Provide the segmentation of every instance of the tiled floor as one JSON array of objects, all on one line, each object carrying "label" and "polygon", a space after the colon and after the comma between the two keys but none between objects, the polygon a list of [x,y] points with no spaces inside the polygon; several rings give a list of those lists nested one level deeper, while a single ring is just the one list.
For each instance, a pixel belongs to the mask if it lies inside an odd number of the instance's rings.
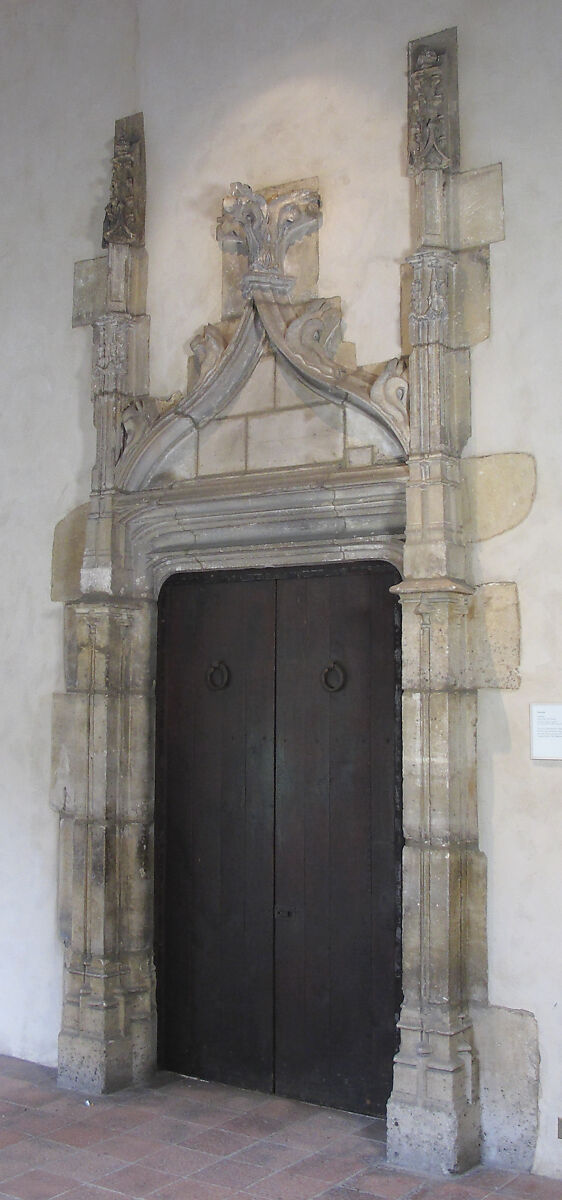
[{"label": "tiled floor", "polygon": [[562,1183],[535,1176],[479,1168],[457,1179],[439,1179],[389,1168],[385,1162],[384,1126],[381,1121],[175,1076],[162,1075],[152,1087],[133,1089],[103,1098],[57,1090],[54,1070],[0,1056],[0,1200],[52,1200],[60,1196],[67,1200],[307,1200],[373,1200],[414,1200],[562,1200]]}]

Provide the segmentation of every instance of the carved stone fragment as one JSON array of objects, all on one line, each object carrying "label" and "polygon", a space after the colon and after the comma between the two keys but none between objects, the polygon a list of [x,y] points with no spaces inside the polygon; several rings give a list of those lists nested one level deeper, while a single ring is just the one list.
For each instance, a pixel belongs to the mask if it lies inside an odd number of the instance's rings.
[{"label": "carved stone fragment", "polygon": [[143,113],[138,113],[116,121],[110,199],[105,212],[102,243],[104,247],[114,243],[136,246],[144,245],[146,181],[144,132]]},{"label": "carved stone fragment", "polygon": [[448,29],[434,35],[409,43],[408,102],[408,165],[410,174],[416,175],[423,170],[458,170],[460,158],[460,140],[459,136],[456,29]]},{"label": "carved stone fragment", "polygon": [[319,228],[321,217],[321,205],[319,193],[305,187],[279,194],[268,203],[263,195],[254,192],[248,184],[232,183],[231,194],[223,201],[223,214],[218,223],[217,238],[229,248],[234,247],[247,258],[249,272],[283,274],[287,251],[293,243]]}]

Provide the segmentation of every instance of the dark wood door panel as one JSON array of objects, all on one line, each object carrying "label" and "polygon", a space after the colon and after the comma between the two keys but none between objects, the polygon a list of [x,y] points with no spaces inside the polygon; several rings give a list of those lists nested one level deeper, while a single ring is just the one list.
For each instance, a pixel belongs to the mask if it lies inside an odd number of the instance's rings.
[{"label": "dark wood door panel", "polygon": [[166,751],[166,866],[161,1005],[166,1012],[160,1061],[189,1073],[251,1087],[272,1087],[272,993],[273,817],[274,591],[271,581],[221,584],[203,581],[176,583],[166,600],[170,655],[162,684],[167,717],[176,725]]},{"label": "dark wood door panel", "polygon": [[[276,921],[276,1089],[308,1100],[369,1112],[382,1112],[390,1090],[389,1075],[394,1047],[395,996],[396,874],[394,835],[394,752],[395,730],[394,602],[387,592],[394,579],[391,569],[381,576],[365,573],[278,581],[276,832],[276,893],[293,916]],[[393,1041],[381,1062],[380,1050],[390,1027]]]},{"label": "dark wood door panel", "polygon": [[397,716],[395,603],[388,590],[398,576],[386,563],[365,568],[265,572],[257,576],[180,577],[167,584],[160,602],[157,793],[157,960],[160,1063],[172,1069],[359,1111],[383,1112],[391,1085],[392,1057],[395,1049],[397,886],[399,843],[396,816]]}]

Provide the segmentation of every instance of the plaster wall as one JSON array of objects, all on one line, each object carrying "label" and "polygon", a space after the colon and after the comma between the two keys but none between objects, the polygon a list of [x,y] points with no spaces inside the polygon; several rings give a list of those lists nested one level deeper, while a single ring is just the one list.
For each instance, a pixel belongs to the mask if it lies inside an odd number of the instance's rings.
[{"label": "plaster wall", "polygon": [[[54,1063],[60,1011],[60,951],[55,933],[56,826],[47,804],[51,692],[61,686],[61,616],[49,599],[50,543],[55,522],[87,496],[94,445],[89,398],[90,330],[70,330],[73,261],[99,254],[102,217],[108,193],[114,117],[144,109],[148,178],[147,236],[153,394],[164,395],[184,386],[187,343],[200,326],[220,316],[221,259],[213,234],[220,198],[231,179],[264,185],[318,175],[324,202],[319,294],[343,296],[347,338],[357,343],[359,362],[376,362],[399,353],[399,263],[411,247],[405,155],[405,55],[407,40],[451,25],[458,26],[462,169],[503,161],[507,241],[492,247],[492,335],[473,352],[473,432],[467,454],[526,451],[537,458],[537,496],[530,514],[518,527],[474,546],[475,581],[514,581],[518,584],[522,626],[521,688],[515,692],[481,691],[479,703],[479,770],[481,842],[489,867],[489,986],[492,1005],[534,1013],[539,1026],[541,1122],[534,1169],[562,1177],[562,1141],[557,1139],[557,1117],[562,1114],[562,984],[559,941],[562,764],[530,762],[527,711],[530,701],[560,700],[561,636],[557,621],[562,590],[558,462],[562,425],[557,393],[560,308],[555,270],[562,168],[556,156],[561,87],[557,59],[562,13],[556,0],[468,0],[404,0],[392,9],[380,0],[348,0],[343,4],[210,0],[96,0],[30,0],[25,4],[3,1],[2,108],[10,114],[2,150],[4,259],[1,525],[5,560],[1,596],[3,673],[0,880],[0,950],[3,975],[0,1050]],[[504,1088],[517,1089],[517,1068],[506,1066]]]}]

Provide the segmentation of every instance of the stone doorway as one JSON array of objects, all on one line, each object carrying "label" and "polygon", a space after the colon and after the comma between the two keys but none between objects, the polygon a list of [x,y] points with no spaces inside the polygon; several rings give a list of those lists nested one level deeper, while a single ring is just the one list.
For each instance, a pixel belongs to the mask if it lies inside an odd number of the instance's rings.
[{"label": "stone doorway", "polygon": [[248,185],[234,184],[218,221],[224,264],[222,318],[194,337],[186,389],[164,399],[149,397],[144,234],[144,146],[141,114],[117,122],[112,192],[104,226],[105,256],[76,266],[74,322],[93,325],[94,360],[92,384],[97,447],[90,503],[59,528],[55,546],[55,597],[65,601],[65,694],[55,698],[54,795],[61,821],[60,927],[66,944],[64,1011],[60,1043],[60,1081],[103,1092],[147,1076],[155,1064],[154,974],[152,957],[154,688],[157,596],[164,581],[176,572],[377,560],[393,563],[403,575],[398,591],[403,614],[404,858],[404,1000],[388,1117],[390,1159],[458,1171],[479,1160],[480,1091],[474,1031],[477,1009],[486,1005],[485,861],[478,848],[476,797],[476,672],[471,645],[485,646],[477,616],[487,601],[471,585],[465,537],[470,510],[461,490],[461,455],[470,430],[469,352],[488,333],[488,243],[501,237],[501,168],[460,174],[455,30],[411,43],[409,61],[409,128],[415,247],[402,272],[403,356],[361,368],[341,334],[341,301],[316,296],[317,238],[322,208],[314,179],[254,192]]}]

